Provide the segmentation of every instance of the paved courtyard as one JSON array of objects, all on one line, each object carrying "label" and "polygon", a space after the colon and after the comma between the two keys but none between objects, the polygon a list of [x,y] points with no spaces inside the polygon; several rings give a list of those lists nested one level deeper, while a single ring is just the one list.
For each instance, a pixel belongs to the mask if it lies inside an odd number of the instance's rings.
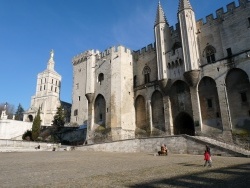
[{"label": "paved courtyard", "polygon": [[199,155],[180,155],[156,156],[152,153],[119,153],[97,152],[84,152],[75,150],[70,152],[66,151],[12,152],[0,152],[0,187],[55,187],[126,187],[130,188],[143,187],[153,188],[156,187],[221,187],[249,187],[250,183],[250,158],[240,158],[213,156],[213,167],[203,167],[203,156]]}]

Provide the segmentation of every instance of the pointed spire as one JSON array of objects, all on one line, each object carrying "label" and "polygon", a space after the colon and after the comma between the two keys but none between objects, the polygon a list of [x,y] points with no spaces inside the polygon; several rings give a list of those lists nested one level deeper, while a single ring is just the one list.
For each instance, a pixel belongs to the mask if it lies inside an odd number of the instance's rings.
[{"label": "pointed spire", "polygon": [[179,5],[178,12],[179,12],[185,9],[192,9],[192,7],[189,1],[190,0],[181,0],[179,1]]},{"label": "pointed spire", "polygon": [[47,69],[50,70],[54,70],[54,63],[55,65],[54,58],[54,53],[53,48],[50,53],[50,58],[47,65]]},{"label": "pointed spire", "polygon": [[168,23],[165,16],[164,12],[161,6],[160,1],[159,1],[157,9],[156,17],[155,21],[155,25],[159,24],[160,23],[167,23],[168,25]]}]

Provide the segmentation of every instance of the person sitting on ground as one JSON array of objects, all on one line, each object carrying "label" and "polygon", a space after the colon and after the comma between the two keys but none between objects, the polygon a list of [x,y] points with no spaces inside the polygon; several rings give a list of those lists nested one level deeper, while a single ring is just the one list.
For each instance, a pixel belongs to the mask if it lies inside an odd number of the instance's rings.
[{"label": "person sitting on ground", "polygon": [[167,150],[167,148],[165,144],[162,144],[161,149],[161,151],[158,151],[158,154],[161,155],[168,155]]}]

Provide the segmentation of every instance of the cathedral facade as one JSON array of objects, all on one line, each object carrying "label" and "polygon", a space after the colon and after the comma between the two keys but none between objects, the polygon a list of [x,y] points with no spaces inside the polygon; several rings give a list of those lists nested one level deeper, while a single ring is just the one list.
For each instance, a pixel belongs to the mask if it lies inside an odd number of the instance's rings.
[{"label": "cathedral facade", "polygon": [[95,50],[89,50],[78,55],[73,58],[73,83],[71,121],[79,125],[86,124],[88,129],[87,140],[92,141],[120,140],[124,139],[155,136],[184,134],[193,135],[204,135],[218,137],[230,141],[232,137],[232,132],[239,130],[250,130],[250,85],[249,81],[250,71],[250,0],[239,0],[239,7],[233,2],[227,5],[226,11],[221,8],[216,11],[216,18],[212,14],[207,16],[205,22],[201,20],[196,20],[194,11],[189,0],[179,0],[178,14],[178,22],[175,27],[169,25],[160,2],[158,5],[154,27],[155,42],[137,51],[133,51],[122,46],[110,48],[102,52]]}]

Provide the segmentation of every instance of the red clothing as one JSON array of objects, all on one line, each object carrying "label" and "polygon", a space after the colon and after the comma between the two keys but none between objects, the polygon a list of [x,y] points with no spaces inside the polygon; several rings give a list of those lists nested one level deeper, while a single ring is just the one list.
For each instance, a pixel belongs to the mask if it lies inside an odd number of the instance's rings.
[{"label": "red clothing", "polygon": [[205,151],[204,156],[204,160],[208,161],[209,159],[210,161],[210,156],[208,151]]}]

